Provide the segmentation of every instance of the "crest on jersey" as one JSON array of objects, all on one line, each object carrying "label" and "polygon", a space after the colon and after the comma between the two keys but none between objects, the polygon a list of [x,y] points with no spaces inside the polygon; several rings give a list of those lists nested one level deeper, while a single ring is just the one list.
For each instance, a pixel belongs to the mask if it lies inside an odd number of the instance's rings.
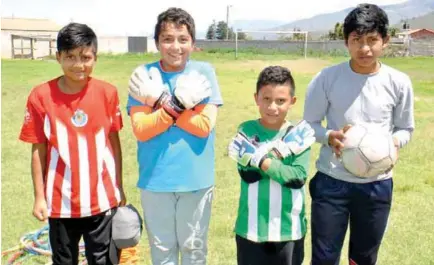
[{"label": "crest on jersey", "polygon": [[77,109],[72,117],[71,116],[71,121],[74,126],[78,127],[82,127],[86,125],[88,120],[88,116],[83,110],[79,109]]}]

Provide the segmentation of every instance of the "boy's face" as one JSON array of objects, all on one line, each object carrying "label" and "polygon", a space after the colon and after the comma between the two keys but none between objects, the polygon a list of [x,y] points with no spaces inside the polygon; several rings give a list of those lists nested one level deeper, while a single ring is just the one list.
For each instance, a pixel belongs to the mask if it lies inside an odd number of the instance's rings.
[{"label": "boy's face", "polygon": [[355,67],[356,67],[355,71],[361,70],[363,73],[363,69],[370,68],[377,63],[377,60],[382,54],[383,49],[387,47],[388,41],[388,37],[383,39],[381,35],[377,32],[373,32],[365,34],[359,35],[356,31],[349,34],[346,44]]},{"label": "boy's face", "polygon": [[164,71],[175,72],[180,71],[184,69],[186,63],[193,49],[193,43],[192,38],[188,30],[186,25],[177,26],[176,24],[172,23],[166,23],[163,27],[159,36],[157,47],[161,54],[161,59]]},{"label": "boy's face", "polygon": [[61,66],[65,76],[73,81],[81,81],[85,80],[89,77],[93,70],[96,60],[96,56],[94,51],[94,47],[89,46],[87,47],[79,47],[72,50],[59,52],[56,55],[57,60]]},{"label": "boy's face", "polygon": [[255,100],[259,110],[261,118],[261,122],[265,127],[278,130],[285,120],[287,113],[291,107],[296,101],[296,97],[292,97],[290,93],[291,88],[288,84],[280,85],[270,84],[260,88],[259,92],[255,96]]}]

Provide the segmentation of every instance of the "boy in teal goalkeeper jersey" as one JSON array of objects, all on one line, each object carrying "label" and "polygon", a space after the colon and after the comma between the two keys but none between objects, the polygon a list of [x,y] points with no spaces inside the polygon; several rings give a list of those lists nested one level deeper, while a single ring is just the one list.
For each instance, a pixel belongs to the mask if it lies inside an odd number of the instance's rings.
[{"label": "boy in teal goalkeeper jersey", "polygon": [[311,146],[315,140],[313,130],[304,120],[295,126],[285,120],[287,114],[296,101],[294,80],[287,68],[276,66],[266,67],[260,74],[256,86],[255,100],[260,113],[260,119],[247,121],[241,124],[237,134],[229,145],[229,156],[238,162],[238,171],[242,179],[237,220],[235,228],[237,249],[237,259],[239,265],[278,265],[301,265],[304,257],[304,241],[307,223],[305,215],[305,196],[304,185],[306,180]]}]

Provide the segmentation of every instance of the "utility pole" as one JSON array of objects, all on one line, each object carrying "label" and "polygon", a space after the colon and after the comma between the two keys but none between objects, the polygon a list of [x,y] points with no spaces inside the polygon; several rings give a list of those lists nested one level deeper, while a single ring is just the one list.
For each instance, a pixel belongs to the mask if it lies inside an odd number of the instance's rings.
[{"label": "utility pole", "polygon": [[228,40],[229,36],[229,11],[232,6],[233,5],[227,5],[227,9],[226,20],[227,29],[226,34],[226,40]]}]

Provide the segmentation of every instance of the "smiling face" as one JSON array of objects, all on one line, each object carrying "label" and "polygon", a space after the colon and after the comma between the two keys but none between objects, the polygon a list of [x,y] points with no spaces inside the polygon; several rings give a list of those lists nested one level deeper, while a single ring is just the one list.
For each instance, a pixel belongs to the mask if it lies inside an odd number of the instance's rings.
[{"label": "smiling face", "polygon": [[384,38],[377,32],[372,32],[364,34],[359,34],[355,32],[350,33],[346,42],[347,47],[351,57],[351,64],[352,68],[355,72],[365,74],[375,72],[378,68],[377,64],[378,58],[382,55],[383,49],[387,47],[388,41],[388,37]]},{"label": "smiling face", "polygon": [[262,86],[259,90],[255,95],[255,100],[259,110],[261,118],[260,121],[263,126],[269,129],[273,129],[278,130],[284,124],[286,116],[288,112],[292,106],[296,101],[296,97],[291,96],[291,86],[286,83],[284,84],[269,84]]},{"label": "smiling face", "polygon": [[78,82],[86,80],[92,72],[96,62],[95,48],[92,46],[87,46],[83,47],[80,47],[70,50],[58,52],[56,55],[57,60],[61,66],[64,73],[64,77],[71,81]]},{"label": "smiling face", "polygon": [[161,56],[161,60],[162,66],[165,71],[171,72],[175,72],[183,70],[187,61],[188,61],[190,55],[193,50],[193,39],[188,30],[187,25],[177,25],[174,23],[169,22],[162,25],[163,28],[160,33],[158,37],[158,41],[157,46],[160,52]]}]

